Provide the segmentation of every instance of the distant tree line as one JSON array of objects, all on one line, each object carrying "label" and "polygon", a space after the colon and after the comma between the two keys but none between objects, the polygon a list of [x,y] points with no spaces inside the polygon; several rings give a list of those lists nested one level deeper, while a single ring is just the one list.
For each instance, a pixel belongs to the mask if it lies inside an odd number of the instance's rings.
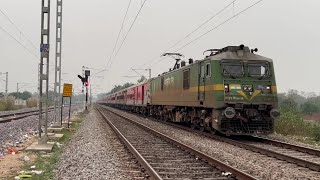
[{"label": "distant tree line", "polygon": [[285,108],[290,108],[300,112],[306,115],[316,113],[320,113],[320,96],[316,95],[316,93],[311,92],[313,93],[300,92],[296,90],[290,90],[286,93],[280,93],[278,94],[279,102],[280,107]]}]

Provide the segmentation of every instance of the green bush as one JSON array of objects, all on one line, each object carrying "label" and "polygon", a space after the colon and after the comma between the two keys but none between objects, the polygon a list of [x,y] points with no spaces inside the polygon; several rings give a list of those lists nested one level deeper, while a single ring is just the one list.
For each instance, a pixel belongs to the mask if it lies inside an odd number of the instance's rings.
[{"label": "green bush", "polygon": [[313,132],[313,136],[315,141],[320,141],[320,125],[315,125],[317,126],[314,126]]},{"label": "green bush", "polygon": [[281,115],[279,119],[277,121],[276,119],[275,129],[277,133],[285,135],[294,135],[298,134],[301,135],[305,134],[304,127],[304,123],[302,118],[299,114],[294,111],[287,109],[281,109]]},{"label": "green bush", "polygon": [[0,99],[0,111],[4,111],[15,110],[16,108],[15,104],[14,106],[15,98],[11,96],[8,97]]},{"label": "green bush", "polygon": [[304,121],[304,120],[301,114],[293,109],[285,108],[280,108],[281,115],[279,119],[275,121],[275,130],[278,134],[289,135],[314,138],[313,139],[316,141],[320,141],[320,125],[316,125],[313,123]]},{"label": "green bush", "polygon": [[37,107],[38,101],[36,98],[31,98],[27,100],[27,107],[32,108],[33,107]]}]

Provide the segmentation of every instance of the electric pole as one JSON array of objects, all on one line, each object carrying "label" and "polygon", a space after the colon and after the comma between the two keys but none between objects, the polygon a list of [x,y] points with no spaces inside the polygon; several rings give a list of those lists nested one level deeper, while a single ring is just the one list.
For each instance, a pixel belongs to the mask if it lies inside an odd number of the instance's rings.
[{"label": "electric pole", "polygon": [[[92,82],[88,81],[90,82],[90,106],[92,106]],[[91,81],[91,78],[90,79]]]},{"label": "electric pole", "polygon": [[17,89],[16,91],[17,97],[15,98],[19,99],[19,83],[17,83]]},{"label": "electric pole", "polygon": [[54,93],[54,126],[58,127],[62,126],[61,122],[61,120],[59,124],[60,109],[59,107],[61,104],[61,100],[60,102],[61,96],[61,74],[62,74],[61,70],[62,70],[61,66],[61,62],[62,38],[62,0],[57,0],[56,15],[56,43],[55,62],[55,74]]},{"label": "electric pole", "polygon": [[8,96],[8,72],[6,72],[6,88],[5,93],[6,91],[6,96]]},{"label": "electric pole", "polygon": [[[42,0],[41,13],[41,39],[40,50],[41,54],[40,61],[40,75],[39,80],[40,78],[39,87],[39,97],[40,95],[39,104],[39,125],[38,130],[39,136],[39,140],[38,144],[46,144],[48,140],[47,133],[48,111],[48,101],[49,79],[49,54],[50,46],[49,48],[50,38],[50,0]],[[43,120],[43,114],[42,116],[43,109],[43,105],[45,108],[45,117]],[[41,136],[42,130],[42,126],[44,126],[44,137]],[[46,85],[45,90],[45,94],[43,91],[43,86],[44,82]],[[44,64],[46,61],[45,72],[44,71]]]},{"label": "electric pole", "polygon": [[8,72],[3,73],[1,72],[0,71],[0,75],[5,74],[6,76],[6,81],[5,79],[6,84],[5,89],[5,96],[8,96]]}]

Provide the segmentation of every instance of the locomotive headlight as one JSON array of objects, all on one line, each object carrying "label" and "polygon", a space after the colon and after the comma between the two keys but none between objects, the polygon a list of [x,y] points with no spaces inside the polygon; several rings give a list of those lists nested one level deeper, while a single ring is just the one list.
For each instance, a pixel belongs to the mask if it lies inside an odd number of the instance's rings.
[{"label": "locomotive headlight", "polygon": [[225,92],[229,92],[229,84],[225,84],[224,86]]},{"label": "locomotive headlight", "polygon": [[271,86],[269,85],[268,84],[265,88],[265,92],[267,93],[271,93]]}]

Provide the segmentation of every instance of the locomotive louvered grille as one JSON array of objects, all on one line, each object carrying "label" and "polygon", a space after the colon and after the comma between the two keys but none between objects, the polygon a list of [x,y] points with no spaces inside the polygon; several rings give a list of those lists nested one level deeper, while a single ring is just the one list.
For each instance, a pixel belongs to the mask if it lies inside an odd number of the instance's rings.
[{"label": "locomotive louvered grille", "polygon": [[238,120],[229,120],[225,119],[227,120],[222,120],[221,125],[221,130],[225,132],[229,131],[231,133],[241,133],[260,134],[267,134],[272,132],[273,130],[273,122],[272,120],[254,121],[245,122]]}]

